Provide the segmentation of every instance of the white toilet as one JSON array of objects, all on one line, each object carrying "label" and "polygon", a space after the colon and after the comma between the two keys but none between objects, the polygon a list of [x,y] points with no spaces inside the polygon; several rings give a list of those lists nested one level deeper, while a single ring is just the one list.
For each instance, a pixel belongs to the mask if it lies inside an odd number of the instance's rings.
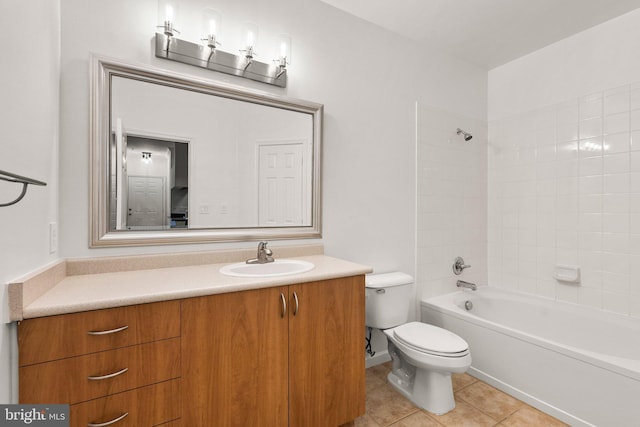
[{"label": "white toilet", "polygon": [[388,376],[388,381],[402,394],[418,406],[437,415],[447,413],[455,407],[451,377],[451,373],[464,373],[471,366],[471,357],[467,343],[454,333],[435,326],[419,322],[406,323],[409,315],[413,278],[405,273],[395,272],[380,274],[371,274],[366,276],[366,326],[383,330],[388,340],[388,349],[394,365]]}]

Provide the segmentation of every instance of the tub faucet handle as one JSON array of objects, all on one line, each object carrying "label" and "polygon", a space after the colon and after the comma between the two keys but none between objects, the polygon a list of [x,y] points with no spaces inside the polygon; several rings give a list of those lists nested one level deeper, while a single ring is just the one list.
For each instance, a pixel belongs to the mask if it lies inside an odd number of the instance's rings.
[{"label": "tub faucet handle", "polygon": [[464,259],[461,257],[457,257],[454,262],[454,263],[452,267],[454,274],[459,275],[463,272],[464,269],[472,267],[470,266],[472,265],[467,265],[464,263]]}]

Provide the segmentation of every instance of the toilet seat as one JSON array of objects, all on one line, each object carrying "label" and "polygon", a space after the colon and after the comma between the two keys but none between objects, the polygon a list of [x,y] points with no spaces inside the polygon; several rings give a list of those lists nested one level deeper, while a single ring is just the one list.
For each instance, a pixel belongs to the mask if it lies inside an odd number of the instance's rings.
[{"label": "toilet seat", "polygon": [[411,322],[397,327],[393,329],[394,337],[403,344],[415,350],[420,352],[442,357],[463,357],[469,354],[468,344],[456,334],[441,328],[421,322]]}]

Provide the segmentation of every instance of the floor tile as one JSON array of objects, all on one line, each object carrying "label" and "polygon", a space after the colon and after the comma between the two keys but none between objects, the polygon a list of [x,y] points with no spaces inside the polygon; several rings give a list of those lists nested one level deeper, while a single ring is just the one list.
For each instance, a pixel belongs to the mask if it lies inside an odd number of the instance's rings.
[{"label": "floor tile", "polygon": [[373,367],[366,369],[366,373],[365,377],[366,381],[366,391],[373,390],[371,389],[387,384],[387,379],[386,377],[389,371],[387,368],[382,365],[378,365]]},{"label": "floor tile", "polygon": [[534,408],[527,406],[525,406],[504,420],[499,426],[504,427],[557,427],[568,426],[568,425]]},{"label": "floor tile", "polygon": [[491,386],[483,382],[479,381],[466,387],[455,393],[456,400],[463,400],[488,415],[496,421],[501,421],[513,413],[524,405],[522,402]]},{"label": "floor tile", "polygon": [[464,373],[462,374],[452,374],[452,380],[453,390],[456,391],[461,389],[478,381],[477,379],[468,374]]},{"label": "floor tile", "polygon": [[363,415],[365,416],[360,417],[355,420],[354,427],[383,427],[376,423],[373,419],[369,414],[367,414]]},{"label": "floor tile", "polygon": [[412,403],[394,389],[388,383],[369,391],[366,398],[366,413],[376,422],[382,426],[386,426],[407,416],[419,410]]},{"label": "floor tile", "polygon": [[420,411],[413,414],[393,424],[388,427],[442,427],[442,425],[436,421],[424,412]]},{"label": "floor tile", "polygon": [[451,427],[488,427],[496,425],[496,421],[487,415],[481,412],[466,402],[458,400],[454,409],[446,414],[438,416],[436,415],[430,415],[444,426]]},{"label": "floor tile", "polygon": [[366,414],[354,421],[355,427],[489,427],[497,426],[504,427],[559,427],[567,425],[467,374],[454,374],[452,378],[456,401],[456,408],[447,414],[438,416],[418,408],[393,388],[386,379],[391,367],[390,362],[366,369]]}]

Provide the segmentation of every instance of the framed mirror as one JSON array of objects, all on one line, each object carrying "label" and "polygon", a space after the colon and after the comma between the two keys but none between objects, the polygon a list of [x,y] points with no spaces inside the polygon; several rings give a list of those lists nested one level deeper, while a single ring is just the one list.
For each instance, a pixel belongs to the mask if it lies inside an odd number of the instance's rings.
[{"label": "framed mirror", "polygon": [[321,181],[322,105],[158,69],[94,56],[91,61],[91,164],[90,247],[98,247],[313,238],[321,238]]}]

